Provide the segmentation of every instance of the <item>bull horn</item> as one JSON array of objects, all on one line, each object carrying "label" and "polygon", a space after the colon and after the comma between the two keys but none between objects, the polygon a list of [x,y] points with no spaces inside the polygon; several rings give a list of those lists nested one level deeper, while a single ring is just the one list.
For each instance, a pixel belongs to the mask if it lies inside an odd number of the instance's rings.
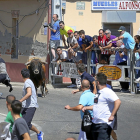
[{"label": "bull horn", "polygon": [[48,62],[43,61],[42,63],[44,64],[48,64]]},{"label": "bull horn", "polygon": [[27,62],[26,64],[25,62],[25,65],[29,65],[30,63],[31,62]]}]

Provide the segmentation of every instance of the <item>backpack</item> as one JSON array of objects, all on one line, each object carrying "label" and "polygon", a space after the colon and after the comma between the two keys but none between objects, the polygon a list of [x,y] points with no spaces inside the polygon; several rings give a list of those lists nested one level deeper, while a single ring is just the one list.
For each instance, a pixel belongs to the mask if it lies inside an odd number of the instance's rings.
[{"label": "backpack", "polygon": [[84,114],[81,125],[81,130],[87,133],[90,133],[92,128],[92,119],[91,115],[88,110],[85,110]]}]

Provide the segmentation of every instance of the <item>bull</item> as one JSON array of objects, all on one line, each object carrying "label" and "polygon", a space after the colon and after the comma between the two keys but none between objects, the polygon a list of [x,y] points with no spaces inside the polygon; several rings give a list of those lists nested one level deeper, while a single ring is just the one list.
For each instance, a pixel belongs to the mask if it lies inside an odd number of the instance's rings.
[{"label": "bull", "polygon": [[[43,62],[39,59],[32,59],[31,61],[26,63],[27,69],[29,69],[30,73],[30,78],[33,82],[35,86],[36,90],[36,93],[38,97],[37,90],[37,89],[40,85],[41,94],[42,92],[42,97],[45,97],[47,95],[48,91],[48,90],[46,86],[46,82],[45,71],[45,66],[46,62]],[[45,87],[45,92],[44,90]]]}]

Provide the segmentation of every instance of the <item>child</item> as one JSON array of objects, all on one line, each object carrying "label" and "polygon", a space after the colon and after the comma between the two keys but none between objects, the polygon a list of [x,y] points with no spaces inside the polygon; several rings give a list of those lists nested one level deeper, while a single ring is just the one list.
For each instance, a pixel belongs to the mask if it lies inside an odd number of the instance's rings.
[{"label": "child", "polygon": [[26,140],[24,139],[29,140],[31,140],[30,136],[30,132],[28,126],[26,122],[23,118],[20,117],[20,113],[22,108],[22,103],[20,101],[16,100],[14,100],[11,104],[11,109],[12,117],[14,118],[14,122],[12,130],[12,140]]},{"label": "child", "polygon": [[[16,97],[13,95],[8,95],[6,98],[6,103],[8,111],[8,113],[6,117],[5,122],[7,122],[11,124],[10,127],[10,129],[9,129],[12,134],[12,129],[14,122],[14,120],[11,113],[11,105],[12,101],[16,100]],[[21,113],[20,116],[22,117]]]}]

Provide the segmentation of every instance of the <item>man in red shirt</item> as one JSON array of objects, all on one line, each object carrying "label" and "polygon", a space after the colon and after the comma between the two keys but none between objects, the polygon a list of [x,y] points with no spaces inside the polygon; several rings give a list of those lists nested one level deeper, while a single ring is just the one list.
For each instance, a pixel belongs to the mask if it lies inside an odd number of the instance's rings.
[{"label": "man in red shirt", "polygon": [[109,51],[108,50],[104,50],[103,47],[107,46],[108,39],[107,38],[105,34],[105,31],[102,29],[99,30],[98,43],[99,47],[101,51],[101,61],[98,63],[103,64],[109,64],[109,56],[110,58]]}]

